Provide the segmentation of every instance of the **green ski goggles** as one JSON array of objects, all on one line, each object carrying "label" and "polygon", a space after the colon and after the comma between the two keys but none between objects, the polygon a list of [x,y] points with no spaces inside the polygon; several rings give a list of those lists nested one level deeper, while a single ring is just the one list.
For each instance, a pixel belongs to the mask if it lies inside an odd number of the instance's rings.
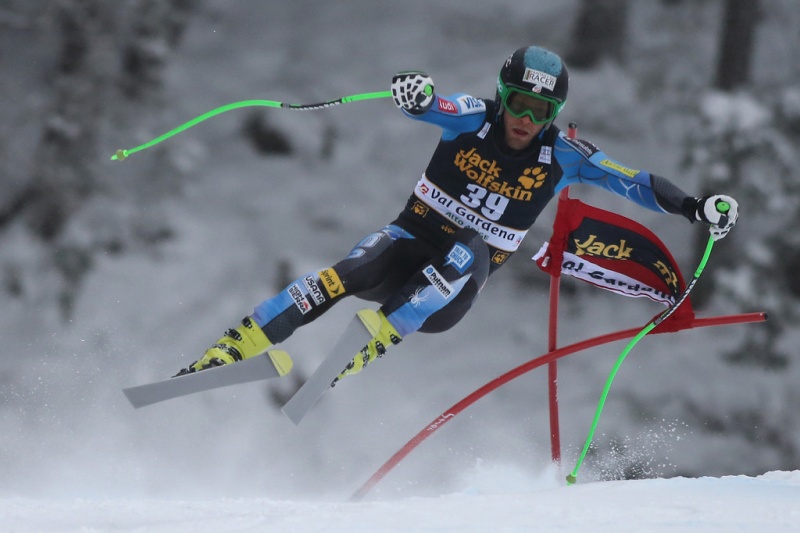
[{"label": "green ski goggles", "polygon": [[544,124],[552,121],[558,114],[563,106],[563,104],[554,99],[537,94],[512,88],[507,88],[502,97],[502,102],[505,109],[509,114],[518,119],[527,116],[535,124]]}]

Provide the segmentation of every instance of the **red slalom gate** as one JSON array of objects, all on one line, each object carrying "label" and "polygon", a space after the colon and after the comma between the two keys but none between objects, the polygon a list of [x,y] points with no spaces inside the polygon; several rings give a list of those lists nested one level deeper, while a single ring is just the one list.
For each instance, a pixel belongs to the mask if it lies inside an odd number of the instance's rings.
[{"label": "red slalom gate", "polygon": [[[642,327],[636,327],[599,336],[554,350],[529,361],[496,378],[472,393],[445,411],[410,440],[373,474],[351,497],[351,501],[359,501],[387,474],[420,444],[431,435],[465,409],[491,392],[520,376],[543,365],[552,363],[565,356],[597,346],[620,340],[631,338],[640,331]],[[752,313],[695,319],[680,329],[686,329],[766,321],[767,317],[765,312]]]}]

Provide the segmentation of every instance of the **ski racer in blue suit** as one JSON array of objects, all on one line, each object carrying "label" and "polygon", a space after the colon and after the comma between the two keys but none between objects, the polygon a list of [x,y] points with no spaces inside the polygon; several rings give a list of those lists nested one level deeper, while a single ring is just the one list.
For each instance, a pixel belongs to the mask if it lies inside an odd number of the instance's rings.
[{"label": "ski racer in blue suit", "polygon": [[[553,122],[566,102],[569,82],[567,67],[559,56],[538,46],[519,48],[505,62],[498,77],[495,99],[481,99],[460,93],[449,96],[437,95],[430,77],[422,72],[401,72],[393,77],[391,88],[395,103],[407,117],[439,126],[444,131],[428,165],[398,218],[359,242],[344,259],[330,267],[300,277],[275,296],[262,302],[237,328],[230,329],[200,359],[181,372],[191,372],[256,356],[289,337],[295,330],[317,318],[348,294],[381,303],[379,331],[338,377],[355,373],[413,331],[438,332],[451,328],[466,314],[489,276],[507,262],[547,204],[563,188],[580,183],[600,187],[656,212],[684,215],[688,220],[709,223],[714,238],[723,238],[737,221],[737,202],[729,196],[716,195],[699,198],[688,195],[664,177],[628,167],[610,158],[589,141],[568,138]],[[716,206],[723,201],[731,207],[722,215]]]}]

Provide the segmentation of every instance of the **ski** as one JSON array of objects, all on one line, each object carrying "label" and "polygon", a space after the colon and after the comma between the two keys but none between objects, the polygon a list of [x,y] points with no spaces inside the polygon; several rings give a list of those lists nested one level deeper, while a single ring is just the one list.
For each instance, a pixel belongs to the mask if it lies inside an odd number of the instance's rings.
[{"label": "ski", "polygon": [[134,408],[138,408],[171,399],[227,386],[280,377],[284,376],[291,371],[293,364],[291,359],[285,351],[273,349],[259,356],[225,365],[175,377],[161,381],[123,389],[125,395]]},{"label": "ski", "polygon": [[294,424],[298,425],[303,418],[314,406],[331,386],[334,380],[353,359],[356,354],[377,334],[380,326],[380,318],[376,311],[369,309],[364,309],[357,313],[333,349],[309,378],[281,409]]}]

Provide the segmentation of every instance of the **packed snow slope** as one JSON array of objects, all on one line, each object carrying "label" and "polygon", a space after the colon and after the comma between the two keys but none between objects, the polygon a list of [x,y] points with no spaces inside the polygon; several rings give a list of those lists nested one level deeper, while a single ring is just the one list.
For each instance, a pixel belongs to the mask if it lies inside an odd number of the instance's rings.
[{"label": "packed snow slope", "polygon": [[659,479],[601,482],[558,487],[556,482],[541,480],[539,487],[529,478],[523,481],[510,472],[482,471],[463,492],[427,498],[418,497],[360,503],[291,501],[260,498],[220,498],[212,500],[158,500],[138,499],[50,500],[0,499],[0,529],[6,532],[60,533],[98,531],[165,533],[288,532],[296,533],[333,532],[351,533],[422,532],[496,533],[541,531],[615,533],[728,533],[733,532],[752,533],[797,531],[800,518],[800,472],[772,472],[754,478],[743,476]]}]

